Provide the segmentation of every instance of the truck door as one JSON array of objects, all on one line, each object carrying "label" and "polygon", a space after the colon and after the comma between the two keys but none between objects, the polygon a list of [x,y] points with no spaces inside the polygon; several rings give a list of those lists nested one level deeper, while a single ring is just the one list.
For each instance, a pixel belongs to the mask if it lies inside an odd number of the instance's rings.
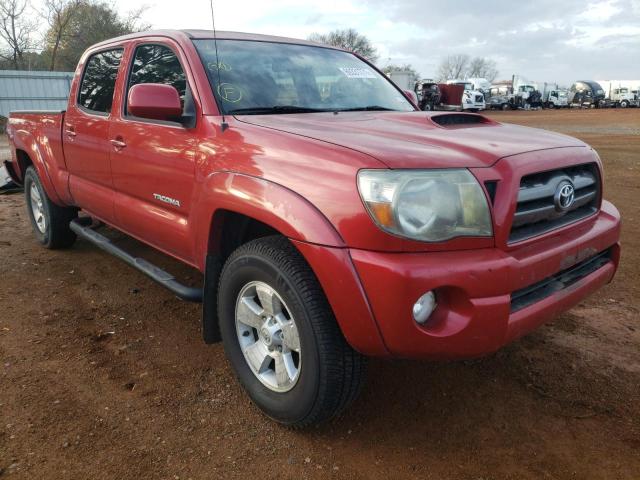
[{"label": "truck door", "polygon": [[[127,60],[127,76],[123,83],[123,102],[118,107],[119,113],[111,124],[109,136],[113,143],[110,156],[115,190],[115,208],[117,225],[123,230],[153,246],[188,262],[192,260],[189,217],[195,180],[195,163],[197,108],[193,98],[191,84],[183,66],[187,63],[178,46],[164,39],[151,43],[146,39],[133,44]],[[183,104],[183,115],[180,122],[159,121],[134,117],[127,110],[126,102],[130,88],[141,83],[159,83],[171,85],[177,90]]]},{"label": "truck door", "polygon": [[112,223],[114,215],[113,204],[114,198],[109,156],[111,147],[108,136],[110,120],[116,81],[123,53],[123,48],[110,48],[90,55],[84,63],[81,80],[74,83],[74,88],[70,93],[70,99],[63,126],[63,145],[66,164],[69,171],[69,189],[76,204],[102,220]]}]

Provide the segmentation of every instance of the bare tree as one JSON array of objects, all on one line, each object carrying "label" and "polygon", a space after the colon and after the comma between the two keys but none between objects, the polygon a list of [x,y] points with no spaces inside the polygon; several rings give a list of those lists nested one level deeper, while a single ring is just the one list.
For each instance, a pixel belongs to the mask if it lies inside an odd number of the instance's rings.
[{"label": "bare tree", "polygon": [[32,46],[32,36],[36,29],[35,23],[26,16],[27,0],[0,0],[0,37],[6,44],[4,51],[0,53],[0,57],[11,62],[14,69],[18,69],[23,68],[23,59],[24,55]]},{"label": "bare tree", "polygon": [[[81,55],[89,46],[107,39],[150,28],[141,21],[144,11],[144,7],[122,15],[109,3],[96,0],[82,0],[77,5],[77,11],[70,18],[60,41],[58,50],[56,54],[55,70],[72,71],[75,67]],[[51,27],[46,38],[51,39],[55,37]],[[52,54],[51,50],[44,53]],[[52,48],[54,43],[49,44]]]},{"label": "bare tree", "polygon": [[496,62],[490,59],[480,57],[472,58],[468,68],[467,77],[486,78],[489,82],[493,82],[498,75],[499,72],[497,68]]},{"label": "bare tree", "polygon": [[378,59],[377,51],[370,41],[367,37],[359,33],[354,29],[337,29],[326,34],[314,33],[309,36],[309,40],[338,47],[351,51],[360,55],[369,61],[373,63]]},{"label": "bare tree", "polygon": [[83,0],[45,0],[42,15],[50,26],[45,39],[46,48],[50,54],[49,71],[55,70],[58,51],[62,42],[68,34],[68,28],[72,19],[78,14],[80,6]]},{"label": "bare tree", "polygon": [[438,74],[440,81],[464,78],[468,69],[470,61],[470,57],[465,54],[458,54],[454,55],[450,55],[443,59],[439,67]]}]

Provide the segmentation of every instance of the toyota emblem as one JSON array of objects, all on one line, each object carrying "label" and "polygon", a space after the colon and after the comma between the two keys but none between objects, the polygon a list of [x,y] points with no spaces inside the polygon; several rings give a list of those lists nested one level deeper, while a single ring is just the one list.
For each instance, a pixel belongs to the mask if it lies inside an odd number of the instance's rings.
[{"label": "toyota emblem", "polygon": [[560,212],[565,212],[570,209],[574,202],[575,198],[575,189],[573,184],[569,180],[565,180],[560,182],[558,186],[554,195],[554,202],[556,210]]}]

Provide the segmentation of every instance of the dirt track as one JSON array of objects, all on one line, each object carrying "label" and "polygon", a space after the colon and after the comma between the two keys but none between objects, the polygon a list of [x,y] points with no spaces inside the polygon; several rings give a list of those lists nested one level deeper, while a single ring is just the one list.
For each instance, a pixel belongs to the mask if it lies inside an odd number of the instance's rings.
[{"label": "dirt track", "polygon": [[[375,479],[379,478],[532,479],[551,478],[640,479],[640,282],[640,109],[632,110],[494,113],[495,119],[571,133],[591,143],[600,153],[606,168],[606,196],[617,204],[625,218],[622,265],[616,280],[589,300],[524,339],[483,360],[447,364],[371,360],[368,385],[357,403],[338,421],[308,432],[293,432],[272,424],[253,407],[234,379],[220,345],[206,346],[200,340],[198,306],[182,303],[128,267],[81,240],[69,251],[45,251],[32,240],[21,194],[0,198],[0,478],[58,479],[316,478]],[[162,263],[195,282],[198,275],[164,258]],[[144,252],[147,257],[158,260],[157,254]]]}]

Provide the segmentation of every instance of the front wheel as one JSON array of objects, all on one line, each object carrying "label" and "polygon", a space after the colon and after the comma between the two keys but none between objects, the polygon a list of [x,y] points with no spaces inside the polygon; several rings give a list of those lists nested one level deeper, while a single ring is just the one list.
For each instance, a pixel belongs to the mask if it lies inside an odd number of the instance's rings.
[{"label": "front wheel", "polygon": [[52,202],[47,195],[33,166],[29,166],[26,171],[24,181],[24,188],[28,213],[36,239],[47,248],[52,249],[68,248],[76,241],[76,235],[69,227],[70,221],[77,217],[78,209],[71,207],[61,207]]},{"label": "front wheel", "polygon": [[348,345],[337,324],[332,311],[316,277],[297,249],[285,237],[273,236],[252,241],[238,248],[226,262],[221,275],[218,296],[220,330],[225,350],[238,379],[252,400],[266,415],[283,424],[294,427],[303,427],[318,423],[336,416],[352,402],[360,391],[365,371],[365,359]]}]

